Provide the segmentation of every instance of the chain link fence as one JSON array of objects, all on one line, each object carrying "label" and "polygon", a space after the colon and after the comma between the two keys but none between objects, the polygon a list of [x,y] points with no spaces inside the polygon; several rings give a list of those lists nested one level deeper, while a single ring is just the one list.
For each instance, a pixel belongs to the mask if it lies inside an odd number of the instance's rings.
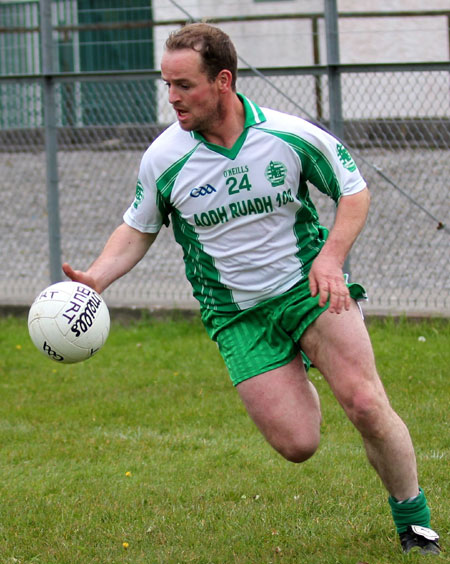
[{"label": "chain link fence", "polygon": [[[368,221],[350,256],[351,279],[366,286],[370,298],[365,311],[450,316],[449,189],[450,167],[450,120],[449,65],[443,64],[352,67],[341,67],[343,136],[372,192],[372,205]],[[133,199],[140,160],[150,141],[174,119],[157,71],[128,73],[55,76],[55,91],[58,149],[57,157],[62,259],[83,270],[97,257],[112,230],[122,221],[122,214]],[[0,195],[0,304],[29,304],[37,293],[50,282],[45,148],[42,116],[43,78],[28,76],[0,77],[1,120],[0,141],[0,172],[2,180]],[[181,251],[175,244],[170,229],[163,229],[149,253],[136,268],[104,293],[111,306],[197,308],[185,277]],[[327,68],[319,66],[264,70],[265,79],[243,68],[238,79],[238,89],[262,106],[269,106],[329,125]],[[332,225],[334,205],[312,189],[323,224]]]}]

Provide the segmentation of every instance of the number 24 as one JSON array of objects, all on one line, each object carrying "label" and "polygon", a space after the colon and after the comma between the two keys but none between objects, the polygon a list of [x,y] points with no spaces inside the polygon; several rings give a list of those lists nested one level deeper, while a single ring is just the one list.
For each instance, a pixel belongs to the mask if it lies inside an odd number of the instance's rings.
[{"label": "number 24", "polygon": [[252,186],[249,181],[247,174],[244,174],[239,183],[236,177],[232,176],[232,177],[227,178],[226,183],[229,186],[228,191],[229,195],[238,194],[241,190],[245,189],[250,192]]}]

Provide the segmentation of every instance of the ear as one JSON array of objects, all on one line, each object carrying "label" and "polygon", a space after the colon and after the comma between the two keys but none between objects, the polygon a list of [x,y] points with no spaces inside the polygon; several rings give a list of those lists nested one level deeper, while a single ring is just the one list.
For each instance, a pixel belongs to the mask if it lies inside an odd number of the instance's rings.
[{"label": "ear", "polygon": [[216,82],[220,91],[222,92],[226,92],[230,90],[231,88],[232,78],[232,74],[229,70],[225,69],[223,69],[223,70],[219,72],[216,78]]}]

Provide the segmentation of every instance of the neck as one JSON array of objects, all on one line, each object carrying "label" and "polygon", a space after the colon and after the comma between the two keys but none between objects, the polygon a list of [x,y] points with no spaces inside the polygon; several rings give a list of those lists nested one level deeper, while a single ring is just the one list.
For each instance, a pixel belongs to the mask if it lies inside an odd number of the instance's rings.
[{"label": "neck", "polygon": [[241,101],[234,92],[231,98],[224,108],[224,113],[208,131],[199,131],[208,142],[228,148],[232,148],[244,129],[245,117],[244,107]]}]

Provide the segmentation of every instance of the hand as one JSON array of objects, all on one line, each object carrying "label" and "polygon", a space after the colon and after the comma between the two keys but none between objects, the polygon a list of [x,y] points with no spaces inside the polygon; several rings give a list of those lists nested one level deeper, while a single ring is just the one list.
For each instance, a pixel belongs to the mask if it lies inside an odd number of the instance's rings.
[{"label": "hand", "polygon": [[329,298],[329,312],[338,314],[344,310],[349,310],[350,306],[350,294],[344,278],[342,268],[339,263],[335,258],[325,255],[319,254],[314,261],[308,276],[311,294],[314,297],[319,294],[319,306],[323,307]]},{"label": "hand", "polygon": [[88,286],[100,293],[98,289],[96,288],[96,284],[94,278],[85,272],[79,270],[75,270],[67,263],[63,263],[62,268],[63,272],[65,273],[67,277],[71,279],[72,281],[79,282]]}]

